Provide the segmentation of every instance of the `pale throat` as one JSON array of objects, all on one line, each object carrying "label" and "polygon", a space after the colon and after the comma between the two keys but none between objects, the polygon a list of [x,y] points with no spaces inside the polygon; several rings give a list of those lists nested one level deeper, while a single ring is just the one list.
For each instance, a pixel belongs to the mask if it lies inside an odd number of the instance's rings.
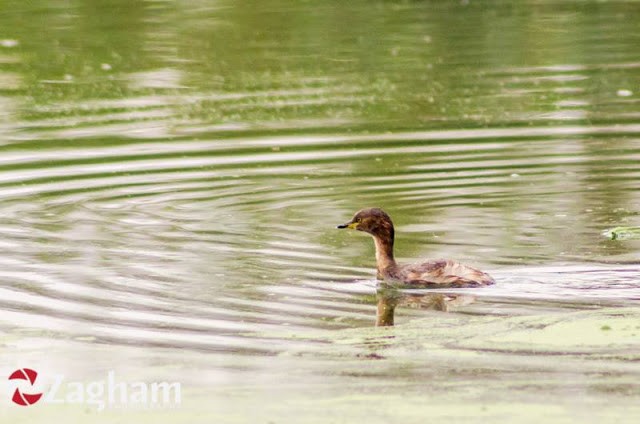
[{"label": "pale throat", "polygon": [[396,265],[395,261],[393,257],[393,240],[389,243],[384,242],[383,240],[376,236],[373,236],[375,245],[377,269],[379,278],[384,276],[384,271],[390,269]]}]

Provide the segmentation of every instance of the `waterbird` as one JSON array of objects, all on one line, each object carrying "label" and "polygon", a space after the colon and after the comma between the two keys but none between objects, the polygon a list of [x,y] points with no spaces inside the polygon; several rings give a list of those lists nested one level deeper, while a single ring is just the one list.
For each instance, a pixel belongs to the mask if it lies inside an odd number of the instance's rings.
[{"label": "waterbird", "polygon": [[376,251],[377,279],[382,280],[388,280],[397,281],[413,288],[462,288],[486,286],[495,284],[495,280],[488,274],[475,268],[460,263],[450,259],[439,259],[413,264],[400,265],[395,261],[393,253],[394,239],[394,227],[390,216],[380,208],[366,208],[357,212],[349,222],[336,226],[340,229],[353,229],[365,232],[373,236]]}]

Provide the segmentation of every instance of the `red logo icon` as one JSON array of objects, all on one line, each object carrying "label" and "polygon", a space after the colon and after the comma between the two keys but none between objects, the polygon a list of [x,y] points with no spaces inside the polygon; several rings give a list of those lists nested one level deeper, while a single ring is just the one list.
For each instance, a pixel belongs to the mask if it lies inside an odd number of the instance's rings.
[{"label": "red logo icon", "polygon": [[[20,392],[19,388],[16,389],[12,397],[12,401],[17,404],[22,406],[26,406],[31,405],[39,401],[43,394],[41,393],[37,393],[33,394]],[[8,378],[10,380],[27,380],[33,386],[37,377],[37,371],[27,368],[23,368],[14,371]]]}]

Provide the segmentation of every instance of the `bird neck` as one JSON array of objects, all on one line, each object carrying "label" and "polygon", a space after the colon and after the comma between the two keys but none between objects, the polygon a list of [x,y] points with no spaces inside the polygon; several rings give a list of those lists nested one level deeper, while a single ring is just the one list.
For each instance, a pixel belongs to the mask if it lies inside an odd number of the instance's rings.
[{"label": "bird neck", "polygon": [[390,269],[396,266],[393,254],[393,246],[394,242],[393,233],[391,233],[389,237],[381,237],[377,235],[374,236],[375,247],[376,251],[377,275],[381,280]]},{"label": "bird neck", "polygon": [[377,297],[377,305],[376,326],[394,326],[394,316],[395,308],[398,303],[398,298],[397,293],[393,293],[390,295],[383,293],[378,292]]}]

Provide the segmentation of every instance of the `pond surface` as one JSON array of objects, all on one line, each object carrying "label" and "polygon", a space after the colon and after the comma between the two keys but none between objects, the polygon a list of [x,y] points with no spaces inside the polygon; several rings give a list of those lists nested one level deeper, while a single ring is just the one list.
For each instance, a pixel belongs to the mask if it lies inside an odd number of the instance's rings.
[{"label": "pond surface", "polygon": [[[98,411],[83,404],[34,405],[25,411],[5,400],[0,407],[15,422],[34,422],[57,416],[70,422],[108,421],[114,418],[159,422],[286,422],[424,422],[425,416],[462,422],[513,422],[514,415],[533,422],[638,422],[640,387],[640,239],[610,240],[602,234],[614,227],[640,225],[640,8],[637,2],[501,2],[499,7],[473,1],[433,2],[138,1],[7,1],[0,7],[0,315],[2,373],[29,366],[44,375],[62,373],[78,380],[96,380],[111,370],[134,379],[182,381],[184,399],[179,409]],[[396,258],[405,261],[446,256],[484,269],[498,280],[490,289],[446,291],[470,299],[440,313],[419,301],[396,308],[395,328],[376,328],[376,287],[373,242],[362,234],[335,230],[360,207],[384,207],[396,222]],[[405,292],[419,300],[423,290]]]}]

